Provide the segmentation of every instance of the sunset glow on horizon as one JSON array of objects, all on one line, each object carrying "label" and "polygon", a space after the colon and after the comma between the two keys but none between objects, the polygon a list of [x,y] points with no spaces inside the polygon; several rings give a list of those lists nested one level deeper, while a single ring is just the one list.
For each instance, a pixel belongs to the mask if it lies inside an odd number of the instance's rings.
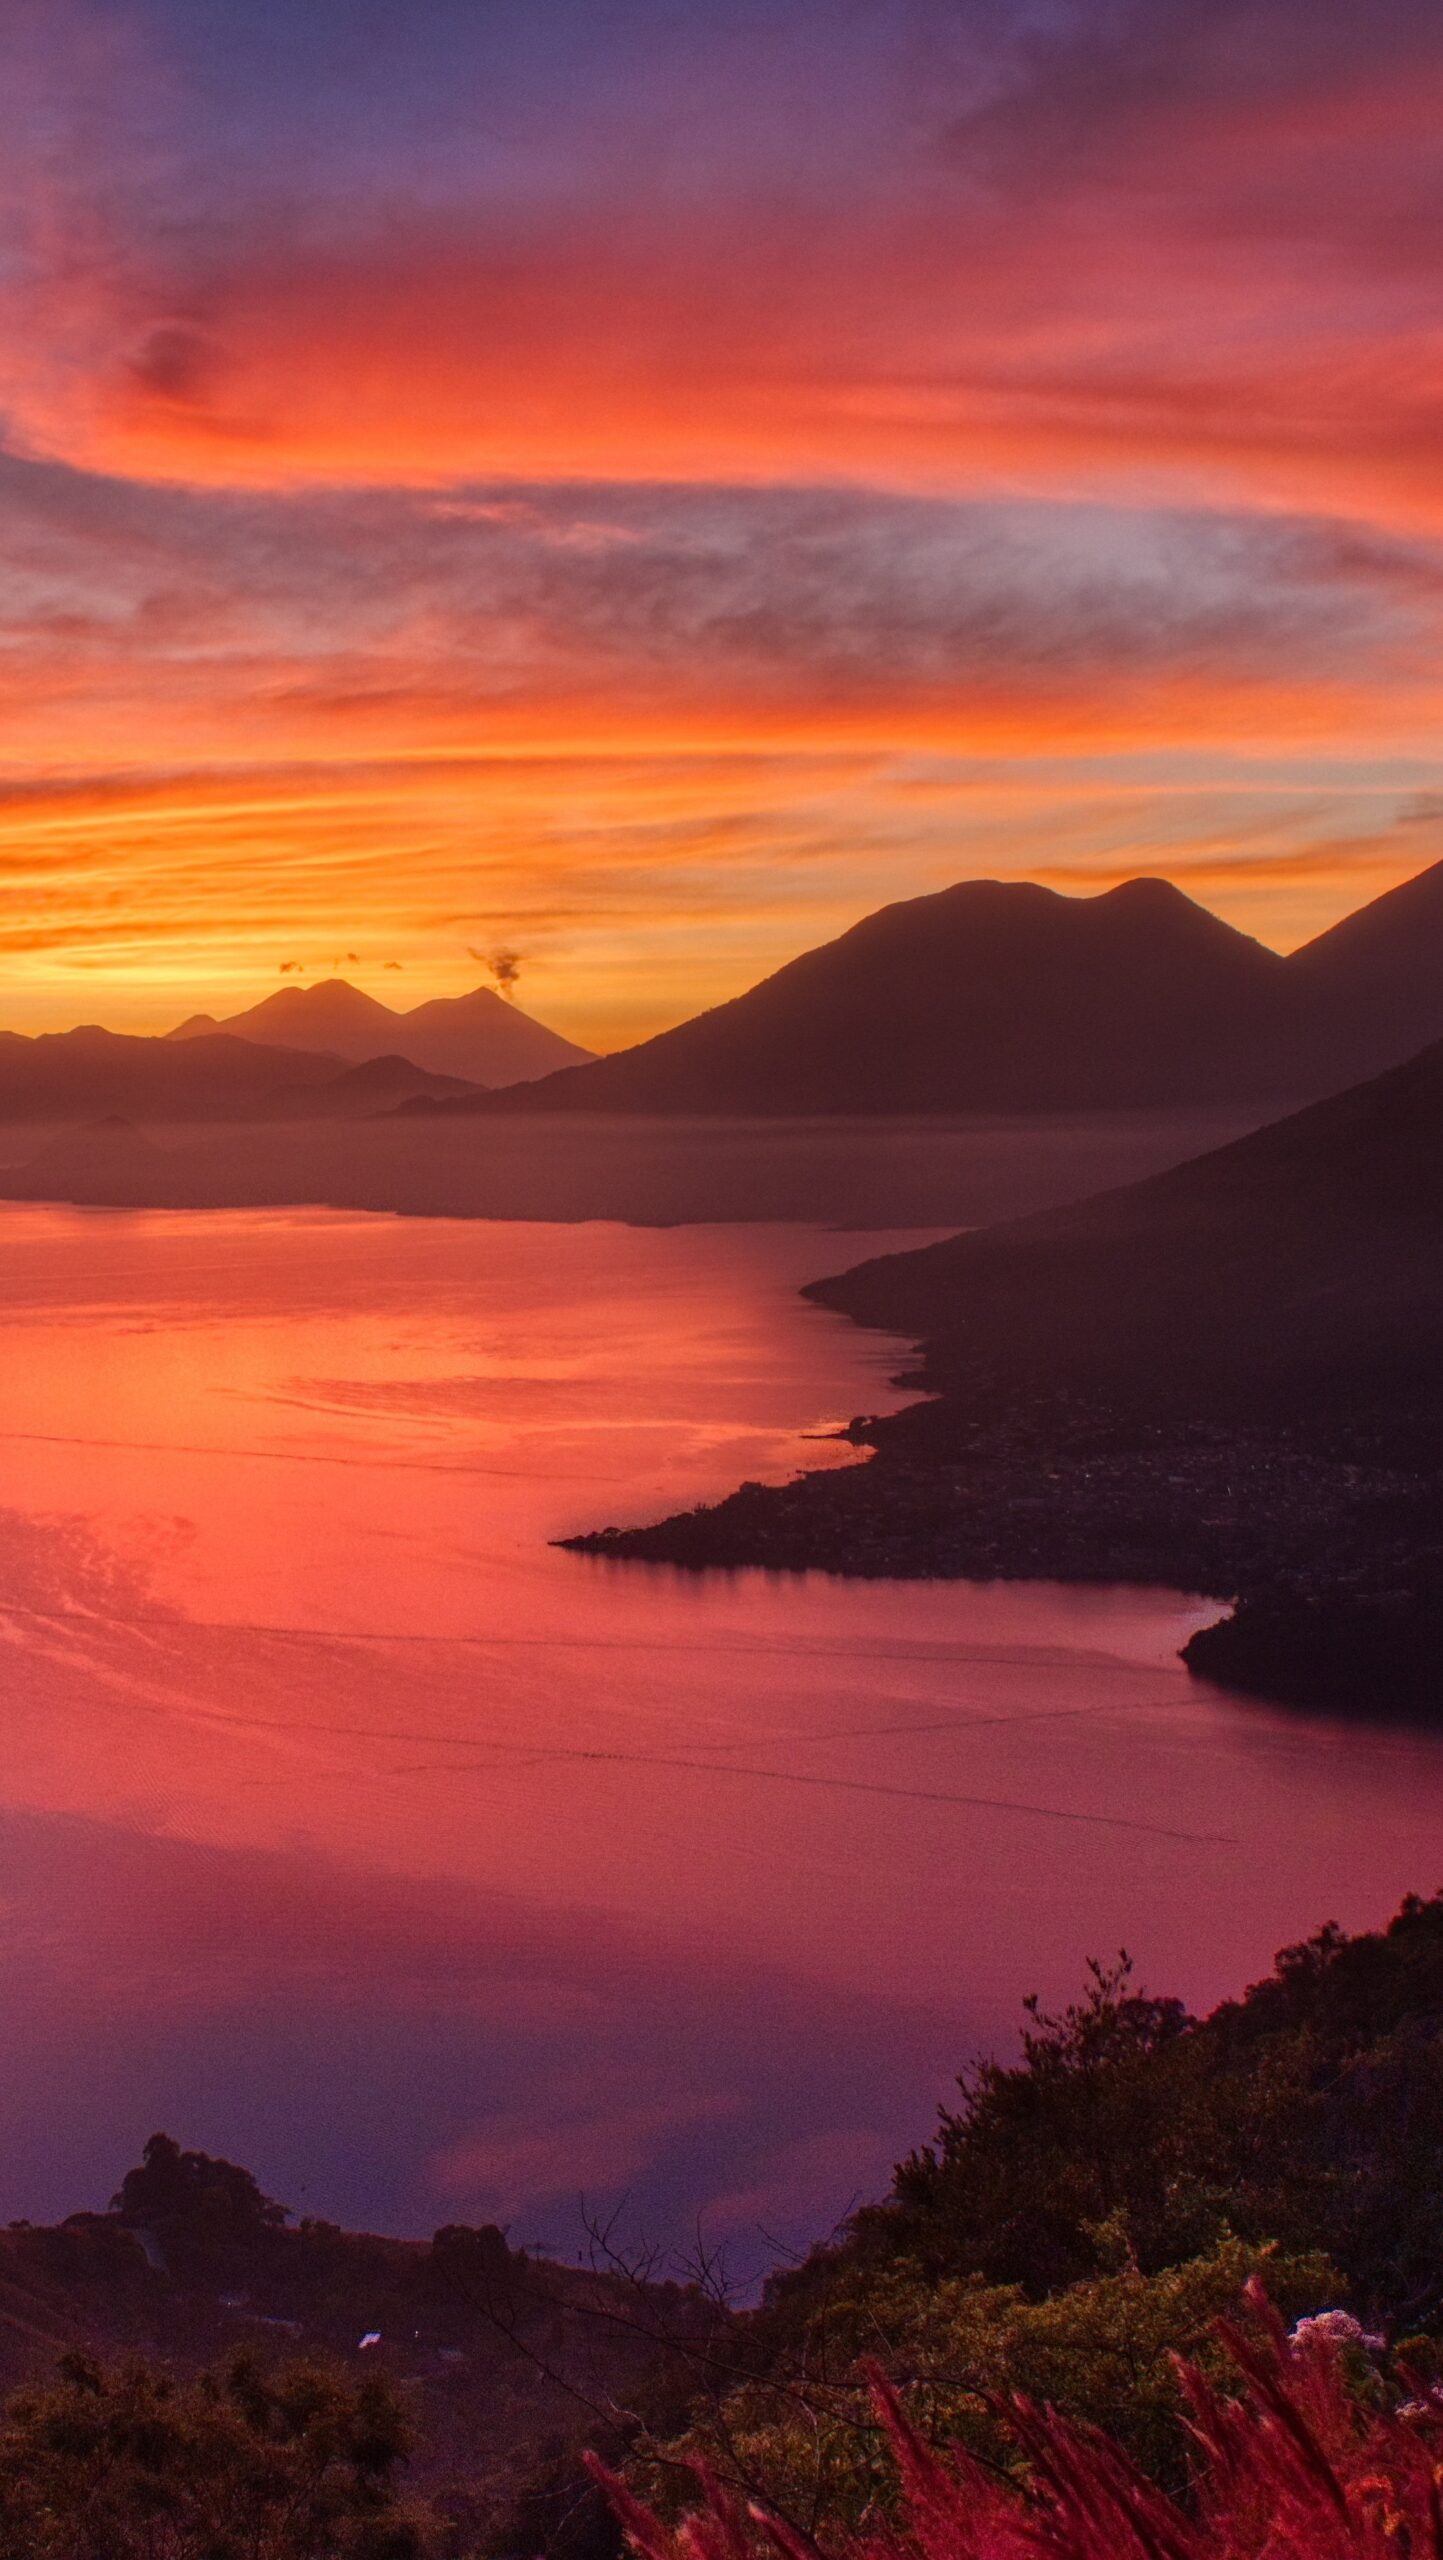
[{"label": "sunset glow on horizon", "polygon": [[9,1027],[32,1032],[92,1019],[147,1032],[340,969],[393,1005],[461,990],[499,943],[521,954],[520,1002],[574,1038],[609,1049],[724,998],[876,906],[969,876],[1029,877],[1082,893],[1155,872],[1282,948],[1443,855],[1443,343],[1438,156],[1443,18],[1417,0],[1058,0],[723,0],[706,10],[627,0],[466,7],[455,0],[9,0],[0,18],[0,866]]}]

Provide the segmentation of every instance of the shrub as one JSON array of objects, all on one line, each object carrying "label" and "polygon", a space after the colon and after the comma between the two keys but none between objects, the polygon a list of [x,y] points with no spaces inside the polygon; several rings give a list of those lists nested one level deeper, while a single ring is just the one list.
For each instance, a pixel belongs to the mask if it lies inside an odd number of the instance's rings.
[{"label": "shrub", "polygon": [[1178,2359],[1193,2358],[1206,2373],[1222,2370],[1214,2326],[1261,2273],[1289,2318],[1337,2300],[1338,2278],[1321,2256],[1291,2258],[1229,2238],[1207,2256],[1149,2276],[1135,2266],[1115,2233],[1116,2269],[1033,2304],[1017,2286],[994,2286],[979,2278],[932,2278],[914,2261],[860,2272],[849,2291],[835,2290],[816,2304],[806,2331],[767,2369],[694,2407],[687,2431],[629,2464],[629,2474],[665,2512],[675,2513],[697,2466],[810,2531],[824,2518],[853,2521],[889,2494],[894,2475],[873,2403],[871,2376],[880,2374],[918,2437],[934,2445],[953,2442],[1002,2467],[1019,2458],[998,2406],[1017,2395],[1054,2405],[1063,2416],[1103,2429],[1151,2476],[1176,2485],[1185,2472],[1184,2403]]},{"label": "shrub", "polygon": [[[1443,2405],[1430,2394],[1393,2408],[1358,2383],[1355,2348],[1322,2321],[1292,2340],[1256,2290],[1257,2333],[1225,2327],[1221,2334],[1241,2388],[1230,2398],[1194,2362],[1180,2376],[1189,2408],[1196,2459],[1188,2496],[1174,2497],[1152,2483],[1110,2438],[1023,2397],[1012,2397],[1004,2412],[1018,2461],[1010,2477],[959,2447],[944,2459],[912,2427],[896,2395],[879,2377],[872,2388],[902,2489],[902,2518],[873,2517],[836,2549],[840,2560],[1426,2560],[1443,2553]],[[703,2480],[706,2506],[679,2526],[669,2525],[598,2465],[639,2560],[826,2560],[826,2548],[765,2508],[743,2506],[720,2482]]]},{"label": "shrub", "polygon": [[54,2386],[11,2402],[0,2421],[0,2552],[27,2560],[417,2560],[424,2547],[419,2521],[402,2510],[392,2483],[407,2448],[399,2407],[379,2376],[355,2384],[339,2372],[303,2365],[268,2373],[240,2358],[222,2374],[181,2381],[162,2368],[137,2362],[110,2371],[77,2354],[66,2358]]},{"label": "shrub", "polygon": [[961,2104],[943,2113],[936,2140],[901,2165],[891,2199],[858,2214],[840,2252],[826,2249],[774,2287],[773,2307],[782,2325],[831,2285],[835,2258],[914,2258],[935,2276],[975,2272],[1041,2297],[1099,2271],[1096,2233],[1122,2216],[1139,2264],[1150,2272],[1208,2252],[1228,2229],[1247,2241],[1326,2251],[1365,2308],[1418,2327],[1443,2312],[1443,1896],[1407,1899],[1385,1931],[1348,1937],[1332,1926],[1278,1956],[1275,1973],[1202,2020],[1135,1990],[1127,1961],[1093,1969],[1084,1997],[1055,2017],[1031,2005],[1019,2061],[985,2063],[962,2080]]}]

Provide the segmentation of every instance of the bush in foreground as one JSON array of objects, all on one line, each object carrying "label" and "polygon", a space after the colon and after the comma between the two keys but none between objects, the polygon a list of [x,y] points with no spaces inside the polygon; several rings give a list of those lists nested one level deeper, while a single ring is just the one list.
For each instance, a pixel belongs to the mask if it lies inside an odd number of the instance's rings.
[{"label": "bush in foreground", "polygon": [[1014,2396],[1034,2400],[1103,2432],[1155,2479],[1176,2487],[1187,2470],[1182,2359],[1215,2376],[1225,2362],[1214,2335],[1219,2316],[1235,2310],[1250,2281],[1262,2277],[1275,2304],[1292,2319],[1338,2299],[1340,2280],[1325,2258],[1247,2245],[1229,2237],[1208,2255],[1148,2276],[1119,2248],[1115,2269],[1033,2304],[1018,2286],[929,2276],[913,2260],[857,2269],[854,2289],[834,2288],[766,2368],[717,2396],[698,2395],[684,2435],[636,2449],[628,2475],[665,2513],[678,2514],[697,2467],[804,2528],[851,2523],[892,2493],[894,2473],[876,2423],[869,2377],[877,2373],[894,2391],[909,2426],[933,2447],[952,2442],[1004,2468],[1019,2458],[1002,2412]]},{"label": "bush in foreground", "polygon": [[[1194,2363],[1180,2371],[1195,2453],[1188,2493],[1176,2498],[1157,2487],[1111,2439],[1020,2396],[1001,2408],[1020,2459],[1020,2476],[1002,2472],[956,2446],[943,2458],[910,2425],[895,2394],[878,2376],[873,2391],[904,2493],[901,2519],[873,2521],[835,2547],[841,2560],[1443,2560],[1443,2403],[1421,2383],[1418,2396],[1394,2406],[1346,2333],[1357,2324],[1324,2320],[1302,2324],[1291,2340],[1257,2288],[1251,2290],[1256,2330],[1220,2323],[1219,2335],[1235,2368],[1235,2393],[1227,2394]],[[637,2500],[623,2483],[597,2466],[639,2560],[827,2560],[822,2546],[768,2509],[745,2505],[704,2474],[705,2509],[674,2527]]]}]

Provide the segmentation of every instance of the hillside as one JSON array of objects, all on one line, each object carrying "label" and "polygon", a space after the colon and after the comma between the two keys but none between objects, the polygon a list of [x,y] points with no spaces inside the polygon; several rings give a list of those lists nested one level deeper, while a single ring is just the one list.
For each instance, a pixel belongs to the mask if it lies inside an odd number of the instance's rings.
[{"label": "hillside", "polygon": [[91,1026],[31,1038],[12,1032],[0,1032],[0,1121],[82,1120],[109,1113],[153,1121],[240,1120],[263,1116],[282,1091],[318,1093],[343,1071],[338,1057],[299,1048],[266,1048],[228,1035],[210,1034],[178,1048],[166,1040],[119,1034]]},{"label": "hillside", "polygon": [[[1185,2495],[1210,2437],[1174,2361],[1201,2356],[1216,2384],[1237,2385],[1217,2315],[1239,2316],[1244,2278],[1259,2274],[1277,2311],[1305,2318],[1294,2338],[1312,2430],[1323,2406],[1308,2355],[1331,2329],[1351,2348],[1352,2422],[1405,2401],[1435,2424],[1443,2287],[1437,2130],[1443,2046],[1443,1903],[1408,1897],[1385,1931],[1350,1937],[1334,1925],[1279,1953],[1274,1972],[1200,2019],[1120,1963],[1091,1965],[1079,1997],[1058,2016],[1029,2007],[1018,2056],[977,2061],[962,2074],[929,2142],[898,2166],[890,2197],[856,2212],[838,2235],[774,2277],[749,2333],[746,2375],[695,2404],[686,2432],[640,2473],[640,2486],[671,2515],[695,2497],[673,2466],[690,2457],[748,2501],[806,2524],[790,2550],[858,2554],[892,2494],[879,2454],[871,2380],[880,2367],[922,2441],[949,2454],[940,2476],[907,2462],[926,2499],[915,2536],[899,2536],[888,2558],[1128,2560],[1361,2559],[1372,2533],[1334,2535],[1341,2496],[1294,2540],[1265,2530],[1279,2496],[1255,2502],[1236,2541],[1197,2533],[1196,2512],[1167,2531],[1144,2495],[1122,2502],[1112,2464],[1089,2505],[1083,2463],[1038,2463],[1040,2406],[1107,2434],[1150,2477]],[[1048,2531],[1034,2506],[1009,2530],[978,2530],[989,2483],[1019,2472],[1079,2491],[1077,2531]],[[938,2495],[961,2473],[969,2531],[943,2532]],[[714,2560],[743,2560],[744,2545],[712,2529],[700,2547]],[[1315,2475],[1326,2477],[1313,2434],[1299,2430]],[[1434,2538],[1426,2529],[1402,2546],[1420,2555]],[[1349,2304],[1311,2331],[1308,2314]],[[668,2560],[655,2532],[636,2547]],[[1029,2459],[1018,2466],[1011,2431],[1020,2430]],[[1378,2549],[1398,2541],[1392,2511]]]},{"label": "hillside", "polygon": [[459,1077],[440,1074],[414,1065],[408,1058],[384,1054],[338,1071],[319,1089],[309,1084],[283,1086],[270,1097],[265,1116],[279,1118],[363,1119],[428,1102],[477,1097],[482,1088]]},{"label": "hillside", "polygon": [[1441,861],[1351,914],[1293,955],[1288,968],[1310,1003],[1335,1024],[1340,1082],[1351,1065],[1359,1072],[1403,1060],[1443,1034],[1443,865]]},{"label": "hillside", "polygon": [[1443,1395],[1443,1041],[1401,1067],[1152,1179],[1044,1215],[875,1262],[813,1285],[807,1294],[864,1322],[925,1338],[924,1379],[942,1388],[969,1377],[1005,1387],[1101,1389],[1153,1406],[1195,1402],[1286,1409],[1417,1407]]},{"label": "hillside", "polygon": [[1134,881],[1096,898],[1074,899],[1031,883],[970,882],[880,910],[831,943],[797,958],[747,993],[645,1043],[512,1097],[523,1108],[775,1114],[1083,1110],[1245,1101],[1297,1087],[1278,1021],[1288,964],[1160,881]]},{"label": "hillside", "polygon": [[52,2371],[61,2354],[78,2349],[104,2357],[149,2354],[189,2371],[244,2352],[264,2364],[320,2356],[400,2385],[418,2432],[419,2487],[487,2548],[490,2536],[584,2437],[607,2439],[607,2416],[644,2385],[665,2385],[669,2353],[688,2361],[718,2317],[692,2290],[559,2264],[511,2247],[497,2227],[444,2226],[430,2241],[399,2241],[305,2220],[297,2227],[244,2170],[154,2136],[107,2213],[78,2212],[53,2229],[13,2223],[0,2233],[0,2393]]},{"label": "hillside", "polygon": [[1009,1576],[1154,1582],[1239,1602],[1232,1619],[1188,1649],[1192,1667],[1232,1686],[1309,1705],[1436,1718],[1443,1710],[1436,1668],[1443,1588],[1443,1042],[1402,1067],[1164,1174],[1076,1205],[862,1265],[809,1290],[818,1302],[922,1343],[908,1380],[932,1398],[851,1429],[872,1463],[772,1489],[748,1485],[722,1503],[650,1527],[598,1533],[573,1542],[590,1552],[701,1566],[750,1564],[880,1575]]},{"label": "hillside", "polygon": [[488,1087],[503,1087],[587,1062],[590,1053],[548,1029],[488,988],[477,988],[457,998],[434,999],[407,1011],[396,1011],[343,981],[335,979],[304,986],[286,986],[245,1011],[220,1021],[209,1015],[194,1015],[167,1035],[172,1041],[189,1041],[223,1031],[254,1043],[322,1049],[357,1064],[385,1056],[401,1056],[432,1073]]},{"label": "hillside", "polygon": [[[1416,2401],[1439,2371],[1443,2302],[1438,2126],[1443,2037],[1443,1900],[1407,1897],[1386,1930],[1351,1936],[1331,1924],[1281,1953],[1268,1976],[1200,2018],[1117,1962],[1088,1966],[1079,1997],[1055,2016],[1028,2002],[1018,2047],[994,2059],[971,2056],[926,2145],[900,2162],[889,2189],[801,2259],[778,2267],[755,2309],[731,2312],[705,2285],[661,2282],[621,2261],[570,2269],[513,2246],[497,2227],[444,2226],[428,2241],[395,2240],[290,2218],[243,2169],[155,2135],[107,2210],[0,2231],[0,2395],[48,2376],[67,2349],[164,2373],[246,2371],[274,2386],[323,2360],[343,2390],[380,2386],[399,2398],[415,2451],[405,2479],[436,2513],[424,2550],[505,2560],[613,2560],[619,2544],[588,2492],[585,2455],[594,2448],[672,2515],[696,2498],[695,2462],[781,2525],[802,2518],[808,2538],[771,2535],[779,2550],[814,2554],[890,2503],[868,2392],[880,2368],[925,2444],[964,2448],[1005,2482],[1013,2394],[1109,2434],[1148,2479],[1181,2491],[1197,2459],[1176,2359],[1187,2355],[1221,2380],[1219,2315],[1249,2320],[1242,2287],[1257,2279],[1304,2343],[1311,2316],[1349,2302],[1360,2410]],[[89,2513],[88,2412],[104,2378],[72,2361],[62,2426],[46,2403],[56,2511]],[[127,2431],[110,2472],[125,2513],[154,2517],[142,2445]],[[154,2552],[146,2535],[53,2548]],[[367,2541],[344,2548],[413,2551],[417,2544]],[[660,2560],[660,2530],[638,2545]]]}]

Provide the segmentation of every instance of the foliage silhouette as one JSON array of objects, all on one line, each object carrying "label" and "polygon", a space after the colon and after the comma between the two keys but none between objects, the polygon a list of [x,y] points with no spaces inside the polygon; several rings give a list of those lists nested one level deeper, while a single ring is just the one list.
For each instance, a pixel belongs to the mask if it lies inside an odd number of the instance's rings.
[{"label": "foliage silhouette", "polygon": [[137,2361],[110,2371],[82,2355],[71,2355],[53,2386],[13,2401],[0,2421],[0,2550],[28,2560],[418,2560],[426,2547],[422,2522],[400,2504],[393,2481],[407,2450],[407,2431],[395,2398],[379,2377],[355,2383],[340,2372],[303,2364],[268,2372],[241,2358],[225,2371],[182,2381],[158,2366]]}]

